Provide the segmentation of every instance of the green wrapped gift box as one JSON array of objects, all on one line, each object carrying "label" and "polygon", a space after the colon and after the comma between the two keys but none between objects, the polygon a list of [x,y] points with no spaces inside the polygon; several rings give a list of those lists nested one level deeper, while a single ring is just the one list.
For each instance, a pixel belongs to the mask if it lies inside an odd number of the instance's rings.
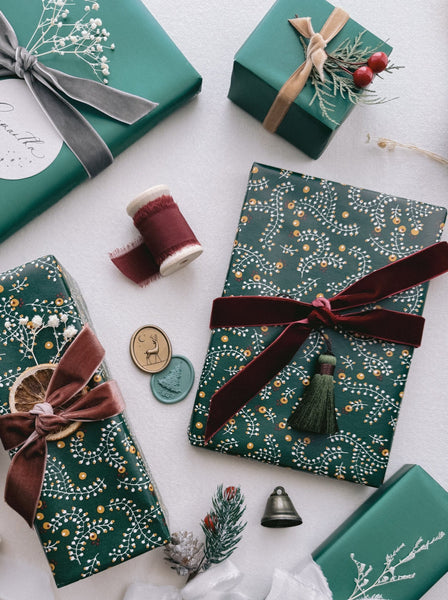
[{"label": "green wrapped gift box", "polygon": [[[223,296],[281,296],[310,303],[319,296],[330,298],[367,274],[434,243],[440,237],[447,211],[439,207],[261,165],[256,163],[252,169],[224,288]],[[286,422],[300,401],[326,345],[321,332],[314,330],[289,364],[282,370],[211,438],[208,449],[374,486],[379,486],[383,480],[412,355],[413,348],[333,329],[324,328],[337,360],[335,375],[335,399],[339,431],[331,435],[304,433],[292,429]],[[212,395],[235,374],[264,350],[279,336],[284,328],[277,326],[217,328],[212,334],[200,381],[189,430],[190,443],[197,446],[205,446],[205,429]],[[421,315],[426,295],[427,283],[386,299],[380,303],[383,308]]]},{"label": "green wrapped gift box", "polygon": [[[278,0],[250,36],[235,56],[229,98],[257,119],[263,122],[281,87],[305,60],[305,51],[295,30],[287,21],[296,17],[310,17],[314,31],[318,33],[335,7],[324,0]],[[347,96],[333,90],[331,83],[325,89],[325,94],[321,97],[315,97],[316,90],[309,79],[304,88],[295,100],[278,128],[276,132],[315,160],[319,157],[329,142],[332,136],[348,115],[354,105]],[[328,44],[326,51],[330,54],[339,46],[348,40],[353,41],[363,32],[361,43],[366,48],[370,48],[374,51],[380,50],[390,55],[392,48],[353,20],[351,18],[339,33]]]},{"label": "green wrapped gift box", "polygon": [[[123,413],[115,417],[96,422],[82,423],[72,434],[57,441],[48,441],[48,457],[44,481],[36,515],[35,526],[58,587],[66,585],[165,544],[169,538],[167,524],[148,468]],[[17,378],[29,367],[58,361],[88,318],[84,303],[75,284],[53,256],[46,256],[3,273],[0,277],[0,336],[2,369],[0,375],[0,415],[10,412],[10,390]],[[88,385],[92,387],[110,379],[103,362]]]},{"label": "green wrapped gift box", "polygon": [[383,485],[314,552],[313,557],[321,568],[329,584],[334,600],[419,600],[448,570],[448,494],[427,472],[417,465],[406,465]]},{"label": "green wrapped gift box", "polygon": [[[73,101],[73,105],[83,114],[116,156],[160,121],[182,105],[200,90],[202,79],[140,0],[111,0],[95,2],[91,1],[16,0],[5,4],[1,8],[14,29],[20,45],[25,46],[32,39],[29,50],[35,45],[42,64],[75,76],[102,81],[106,79],[110,86],[158,103],[158,107],[132,125],[128,125],[114,120],[83,104]],[[57,146],[59,138],[50,125],[46,126],[43,133],[38,129],[47,123],[42,111],[35,102],[23,81],[4,77],[0,82],[0,240],[5,238],[58,200],[87,177],[85,170],[65,144]],[[70,41],[91,35],[100,36],[100,42],[89,46],[89,42]],[[38,119],[28,116],[31,108],[37,111]],[[60,15],[51,26],[54,10]],[[93,18],[97,25],[91,29],[89,22]]]}]

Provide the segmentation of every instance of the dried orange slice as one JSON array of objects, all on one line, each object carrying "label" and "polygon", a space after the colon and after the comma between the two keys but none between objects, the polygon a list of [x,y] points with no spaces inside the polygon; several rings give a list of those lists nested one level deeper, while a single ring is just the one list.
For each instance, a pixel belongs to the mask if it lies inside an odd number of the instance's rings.
[{"label": "dried orange slice", "polygon": [[[23,411],[27,412],[31,410],[35,404],[44,402],[47,389],[56,366],[57,365],[48,363],[34,366],[27,369],[18,376],[10,390],[9,401],[11,413]],[[45,437],[49,441],[59,440],[68,436],[78,429],[81,424],[80,422],[74,422],[62,427],[59,430]]]}]

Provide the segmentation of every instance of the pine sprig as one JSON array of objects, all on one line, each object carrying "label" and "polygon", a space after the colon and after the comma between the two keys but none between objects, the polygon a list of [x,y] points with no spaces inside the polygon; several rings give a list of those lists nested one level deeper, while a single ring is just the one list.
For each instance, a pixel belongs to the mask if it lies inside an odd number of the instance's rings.
[{"label": "pine sprig", "polygon": [[[349,64],[357,65],[366,63],[370,56],[382,49],[363,45],[363,37],[366,31],[362,31],[354,40],[348,38],[344,40],[329,54],[324,66],[325,78],[323,82],[316,68],[312,69],[309,80],[314,89],[314,93],[310,102],[310,106],[316,101],[324,117],[334,124],[339,125],[332,115],[336,108],[336,99],[338,95],[354,104],[360,103],[367,104],[381,104],[391,100],[380,96],[372,89],[361,89],[354,84],[352,74],[343,70],[342,66]],[[389,63],[384,72],[389,73],[402,67]],[[304,38],[298,34],[306,55],[307,49],[307,44]]]},{"label": "pine sprig", "polygon": [[241,539],[241,534],[246,525],[241,520],[245,509],[244,498],[239,487],[232,486],[224,488],[220,485],[212,499],[212,508],[200,524],[205,536],[205,543],[200,542],[189,531],[180,531],[172,534],[170,543],[165,546],[165,558],[180,575],[188,575],[187,581],[190,581],[200,573],[206,570],[211,566],[224,561],[233,553]]},{"label": "pine sprig", "polygon": [[201,524],[205,537],[205,546],[204,550],[205,560],[203,564],[203,570],[205,570],[213,564],[217,564],[229,558],[236,548],[241,538],[241,534],[247,523],[242,523],[241,519],[245,510],[244,501],[244,497],[239,488],[229,487],[224,490],[221,484],[212,500],[213,508],[209,515],[210,519],[205,519]]}]

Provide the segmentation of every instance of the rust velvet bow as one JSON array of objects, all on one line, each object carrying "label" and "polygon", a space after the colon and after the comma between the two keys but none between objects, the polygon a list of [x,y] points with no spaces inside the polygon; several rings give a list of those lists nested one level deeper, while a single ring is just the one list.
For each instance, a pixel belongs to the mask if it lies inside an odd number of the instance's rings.
[{"label": "rust velvet bow", "polygon": [[117,385],[114,381],[108,381],[92,389],[78,398],[72,400],[86,385],[102,361],[105,353],[103,348],[90,328],[85,326],[70,345],[54,371],[47,390],[44,402],[36,404],[31,411],[8,414],[0,417],[0,437],[6,450],[19,449],[13,458],[8,472],[5,489],[5,500],[15,510],[32,526],[42,487],[47,457],[47,443],[46,436],[58,430],[63,426],[76,421],[88,422],[102,420],[116,415],[124,410],[124,403]]},{"label": "rust velvet bow", "polygon": [[239,296],[216,298],[213,304],[210,327],[274,326],[287,325],[284,331],[262,352],[227,382],[212,396],[205,434],[205,443],[277,374],[283,368],[288,364],[313,330],[325,327],[331,327],[386,341],[419,347],[425,319],[421,316],[378,308],[345,313],[352,310],[384,299],[425,282],[448,271],[448,242],[440,242],[370,273],[330,299],[318,298],[310,304],[286,298],[253,296]]}]

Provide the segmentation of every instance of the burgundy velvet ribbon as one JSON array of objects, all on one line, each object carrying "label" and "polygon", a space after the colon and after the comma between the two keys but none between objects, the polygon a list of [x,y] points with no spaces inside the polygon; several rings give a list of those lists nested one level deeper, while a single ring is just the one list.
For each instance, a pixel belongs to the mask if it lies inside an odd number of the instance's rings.
[{"label": "burgundy velvet ribbon", "polygon": [[373,338],[416,347],[420,345],[424,322],[421,316],[379,308],[346,314],[340,312],[377,302],[430,280],[448,271],[448,243],[440,242],[370,273],[330,299],[319,298],[310,304],[285,298],[252,296],[221,297],[214,300],[211,318],[210,327],[272,326],[287,325],[284,331],[262,352],[227,382],[212,396],[205,434],[205,443],[253,397],[284,367],[288,364],[313,330],[325,327],[336,327],[344,331],[349,331]]},{"label": "burgundy velvet ribbon", "polygon": [[102,361],[105,352],[92,330],[86,325],[70,345],[58,364],[49,383],[44,402],[35,405],[31,412],[18,412],[0,416],[0,437],[6,450],[21,447],[13,458],[8,472],[5,489],[5,500],[15,510],[32,526],[41,492],[47,458],[47,443],[46,436],[56,431],[62,426],[75,421],[89,422],[102,420],[116,415],[124,411],[124,403],[116,382],[108,381],[94,388],[74,401],[70,402],[86,385]]},{"label": "burgundy velvet ribbon", "polygon": [[133,218],[135,227],[139,230],[142,240],[122,250],[117,250],[111,254],[111,260],[123,274],[136,283],[143,286],[159,276],[161,263],[176,252],[187,246],[200,244],[171,196],[164,195],[150,202],[138,210]]}]

